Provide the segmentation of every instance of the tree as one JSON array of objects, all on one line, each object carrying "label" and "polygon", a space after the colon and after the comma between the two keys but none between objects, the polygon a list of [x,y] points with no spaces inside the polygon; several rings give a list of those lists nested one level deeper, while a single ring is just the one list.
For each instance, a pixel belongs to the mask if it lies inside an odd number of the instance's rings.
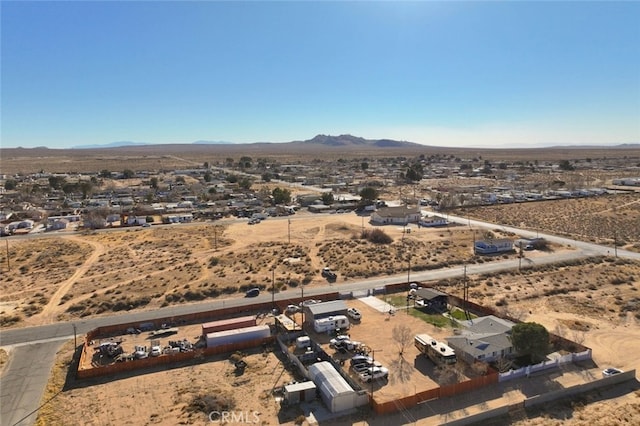
[{"label": "tree", "polygon": [[273,189],[272,193],[273,199],[275,204],[289,204],[291,200],[291,192],[287,189],[283,189],[279,187],[277,187]]},{"label": "tree", "polygon": [[123,172],[123,178],[126,179],[130,179],[134,177],[135,175],[134,171],[130,169],[125,169]]},{"label": "tree", "polygon": [[111,172],[109,170],[105,169],[104,169],[100,171],[99,176],[102,178],[111,178]]},{"label": "tree", "polygon": [[61,176],[50,176],[48,179],[49,183],[49,186],[53,189],[61,189],[63,185],[64,185],[66,181],[65,177]]},{"label": "tree", "polygon": [[239,183],[238,183],[241,188],[245,190],[249,190],[251,188],[252,184],[252,180],[249,178],[245,177],[240,180]]},{"label": "tree", "polygon": [[423,178],[424,174],[423,168],[421,164],[417,163],[415,163],[408,168],[405,174],[405,178],[409,181],[414,182],[419,181]]},{"label": "tree", "polygon": [[562,170],[567,171],[571,171],[575,170],[575,167],[568,161],[570,160],[561,160],[559,163],[559,168]]},{"label": "tree", "polygon": [[329,192],[326,192],[322,193],[321,197],[323,204],[327,205],[331,205],[334,201],[334,197],[333,193]]},{"label": "tree", "polygon": [[545,327],[535,322],[517,323],[512,329],[511,334],[511,339],[514,349],[520,354],[529,356],[532,363],[540,362],[545,358],[549,348],[549,334]]},{"label": "tree", "polygon": [[410,328],[406,325],[395,325],[392,331],[392,338],[396,343],[399,350],[399,354],[402,358],[404,352],[409,344],[413,341],[413,334]]},{"label": "tree", "polygon": [[375,201],[378,197],[378,192],[379,191],[374,188],[369,186],[362,189],[359,194],[363,201],[369,201],[367,202]]},{"label": "tree", "polygon": [[158,178],[156,177],[152,177],[150,180],[150,187],[154,189],[158,189]]},{"label": "tree", "polygon": [[17,181],[12,179],[9,179],[5,181],[5,186],[3,187],[7,190],[15,190],[17,186]]},{"label": "tree", "polygon": [[361,165],[361,170],[365,171],[366,170],[370,167],[369,166],[368,162],[362,162]]},{"label": "tree", "polygon": [[210,171],[206,171],[208,172],[205,172],[203,178],[206,183],[211,182],[212,178],[212,173]]}]

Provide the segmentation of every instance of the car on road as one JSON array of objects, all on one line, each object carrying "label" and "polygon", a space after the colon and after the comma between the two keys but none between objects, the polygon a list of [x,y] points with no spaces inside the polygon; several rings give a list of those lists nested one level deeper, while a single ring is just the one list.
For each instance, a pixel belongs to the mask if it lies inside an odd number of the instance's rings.
[{"label": "car on road", "polygon": [[147,228],[152,226],[148,223],[145,223],[140,226]]},{"label": "car on road", "polygon": [[361,320],[362,316],[358,309],[354,308],[349,308],[348,307],[347,314],[351,319],[356,320]]},{"label": "car on road", "polygon": [[310,299],[300,302],[300,305],[301,307],[313,305],[322,302],[319,300]]},{"label": "car on road", "polygon": [[321,275],[325,278],[330,281],[333,281],[337,279],[337,274],[327,267],[324,267],[322,270]]},{"label": "car on road", "polygon": [[261,222],[261,219],[257,218],[251,218],[248,222],[249,225],[252,225],[257,224]]},{"label": "car on road", "polygon": [[260,293],[260,289],[258,288],[253,288],[245,292],[245,297],[255,297],[259,296]]},{"label": "car on road", "polygon": [[611,367],[606,369],[602,372],[603,377],[609,377],[622,373],[622,370],[615,368]]}]

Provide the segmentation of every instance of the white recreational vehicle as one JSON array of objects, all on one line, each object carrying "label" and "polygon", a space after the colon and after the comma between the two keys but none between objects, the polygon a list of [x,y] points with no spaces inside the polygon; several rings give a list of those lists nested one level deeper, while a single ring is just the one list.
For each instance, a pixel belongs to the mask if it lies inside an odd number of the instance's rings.
[{"label": "white recreational vehicle", "polygon": [[314,330],[318,333],[323,333],[329,331],[333,331],[337,329],[345,329],[349,327],[349,322],[348,318],[344,315],[338,315],[332,316],[326,318],[318,319],[314,321]]}]

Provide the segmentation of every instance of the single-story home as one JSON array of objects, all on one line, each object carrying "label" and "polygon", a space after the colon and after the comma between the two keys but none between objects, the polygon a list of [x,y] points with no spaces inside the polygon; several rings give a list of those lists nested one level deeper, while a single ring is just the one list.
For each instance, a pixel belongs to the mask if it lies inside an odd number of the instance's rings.
[{"label": "single-story home", "polygon": [[479,255],[490,254],[495,254],[509,252],[513,251],[513,241],[509,239],[496,239],[494,240],[480,240],[475,242],[474,250],[475,254],[481,254]]},{"label": "single-story home", "polygon": [[371,214],[370,223],[377,225],[384,225],[388,224],[399,225],[406,225],[410,223],[418,223],[422,217],[419,208],[409,208],[405,206],[400,206],[398,207],[384,207],[380,208]]},{"label": "single-story home", "polygon": [[465,321],[460,323],[463,328],[459,334],[446,338],[448,345],[454,349],[458,357],[470,363],[478,360],[486,362],[491,362],[503,357],[510,357],[516,354],[511,341],[511,330],[515,323],[492,315]]}]

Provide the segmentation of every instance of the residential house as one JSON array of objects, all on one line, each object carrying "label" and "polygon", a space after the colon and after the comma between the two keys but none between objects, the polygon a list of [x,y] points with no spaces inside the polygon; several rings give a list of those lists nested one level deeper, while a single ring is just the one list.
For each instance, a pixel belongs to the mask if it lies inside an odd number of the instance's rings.
[{"label": "residential house", "polygon": [[400,206],[398,207],[383,207],[379,209],[371,214],[370,223],[377,225],[384,225],[388,224],[401,225],[406,225],[410,223],[418,223],[422,217],[419,208],[409,208],[405,206]]},{"label": "residential house", "polygon": [[513,251],[513,241],[509,239],[497,239],[495,240],[480,240],[475,242],[474,250],[475,254],[484,255],[496,254],[509,252]]},{"label": "residential house", "polygon": [[460,322],[463,329],[457,334],[446,339],[449,346],[455,350],[457,356],[469,363],[479,360],[486,362],[492,362],[502,358],[514,357],[515,353],[511,340],[511,330],[515,323],[492,315],[488,316]]}]

